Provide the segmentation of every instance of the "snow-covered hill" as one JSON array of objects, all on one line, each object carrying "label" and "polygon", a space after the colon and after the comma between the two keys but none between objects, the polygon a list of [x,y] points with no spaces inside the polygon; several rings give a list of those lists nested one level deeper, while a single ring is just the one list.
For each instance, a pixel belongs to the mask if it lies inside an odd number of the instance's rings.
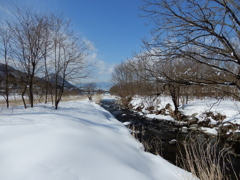
[{"label": "snow-covered hill", "polygon": [[24,109],[21,107],[15,108],[11,111],[3,110],[0,115],[0,180],[74,180],[76,179],[83,180],[157,180],[161,179],[166,180],[194,179],[191,174],[169,163],[160,157],[144,152],[141,144],[131,137],[129,131],[123,124],[119,122],[108,112],[95,103],[87,101],[75,102],[62,102],[58,111],[50,105],[38,104],[35,108]]}]

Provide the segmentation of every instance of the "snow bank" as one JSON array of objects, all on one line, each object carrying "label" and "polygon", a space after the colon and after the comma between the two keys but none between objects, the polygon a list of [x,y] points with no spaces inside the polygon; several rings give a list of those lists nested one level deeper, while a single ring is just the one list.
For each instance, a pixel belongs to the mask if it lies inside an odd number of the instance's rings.
[{"label": "snow bank", "polygon": [[224,122],[230,122],[238,124],[240,124],[240,102],[227,99],[219,101],[215,99],[208,99],[204,100],[197,99],[190,101],[189,104],[185,105],[184,109],[181,110],[187,115],[191,115],[194,113],[198,113],[198,118],[201,119],[201,114],[205,112],[211,111],[215,113],[221,113],[222,115],[226,115],[226,120],[225,118]]},{"label": "snow bank", "polygon": [[[217,113],[221,113],[222,115],[226,115],[226,119],[224,119],[223,123],[229,122],[240,125],[240,102],[227,99],[225,100],[218,101],[217,99],[210,98],[208,99],[203,100],[199,99],[196,99],[189,101],[187,105],[183,105],[185,106],[178,109],[183,112],[183,114],[191,116],[191,115],[196,114],[198,114],[196,116],[200,121],[204,119],[205,117],[203,113],[211,111],[216,114]],[[130,103],[133,107],[133,109],[137,109],[138,107],[142,107],[142,112],[144,112],[146,117],[159,119],[163,119],[171,121],[174,119],[171,116],[167,115],[166,116],[162,115],[150,114],[146,109],[151,106],[153,106],[158,110],[165,107],[169,103],[174,110],[174,107],[171,98],[167,96],[163,96],[156,98],[152,98],[139,96],[135,96],[131,102]],[[213,124],[217,122],[212,119],[211,119]]]},{"label": "snow bank", "polygon": [[157,180],[161,179],[170,180],[177,180],[196,179],[189,173],[169,163],[160,157],[144,152],[141,144],[132,138],[128,130],[109,113],[98,105],[88,101],[81,102],[61,102],[59,110],[54,110],[53,107],[46,105],[39,105],[32,109],[15,108],[13,113],[6,112],[0,115],[0,180],[73,180],[77,179],[86,180],[95,180],[99,179],[104,180]]}]

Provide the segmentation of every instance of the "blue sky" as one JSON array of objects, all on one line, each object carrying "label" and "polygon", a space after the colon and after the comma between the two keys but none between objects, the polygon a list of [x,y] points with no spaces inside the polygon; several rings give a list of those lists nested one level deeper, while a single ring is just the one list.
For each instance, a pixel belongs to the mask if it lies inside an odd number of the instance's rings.
[{"label": "blue sky", "polygon": [[[149,27],[145,25],[147,19],[139,18],[140,11],[139,7],[143,2],[140,0],[13,0],[12,2],[32,7],[38,10],[59,13],[63,13],[64,17],[71,20],[74,30],[94,44],[95,50],[93,57],[98,61],[97,66],[99,70],[96,74],[96,81],[109,81],[111,72],[114,66],[131,57],[133,52],[137,52],[140,50],[141,40],[149,33]],[[6,10],[12,7],[9,0],[0,0],[0,16],[7,16]]]}]

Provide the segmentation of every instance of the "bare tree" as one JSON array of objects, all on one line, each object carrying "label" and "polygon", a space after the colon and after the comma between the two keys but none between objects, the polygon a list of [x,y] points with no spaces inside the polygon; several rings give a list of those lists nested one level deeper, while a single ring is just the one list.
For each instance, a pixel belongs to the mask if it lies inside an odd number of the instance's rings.
[{"label": "bare tree", "polygon": [[163,93],[171,96],[175,109],[175,115],[178,119],[180,100],[184,96],[186,104],[188,99],[189,93],[196,96],[202,96],[217,94],[222,91],[221,95],[226,94],[233,96],[240,100],[239,94],[234,91],[237,87],[240,91],[240,53],[239,45],[240,43],[239,2],[231,0],[206,0],[202,1],[196,0],[185,0],[181,1],[173,0],[142,0],[146,3],[142,8],[145,16],[149,18],[155,25],[151,32],[152,38],[144,41],[145,49],[142,53],[135,55],[135,57],[123,63],[116,67],[112,75],[115,86],[110,90],[113,92],[118,92],[118,95],[123,94],[123,97],[135,94],[154,94],[158,96]]},{"label": "bare tree", "polygon": [[[12,40],[11,45],[10,43],[15,66],[18,70],[19,75],[16,79],[18,80],[18,85],[21,90],[22,100],[25,108],[28,107],[24,96],[28,95],[29,101],[32,108],[34,104],[34,94],[38,94],[41,98],[45,92],[45,102],[47,102],[49,91],[52,96],[52,101],[57,109],[65,88],[66,82],[87,77],[91,72],[89,68],[92,65],[87,60],[87,55],[90,49],[87,41],[78,37],[74,32],[70,30],[70,21],[66,21],[62,16],[38,13],[31,9],[21,8],[17,7],[13,14],[15,18],[7,22],[7,26],[11,31]],[[7,67],[8,51],[9,45],[3,45],[3,56],[5,56],[5,63]],[[1,33],[1,43],[6,43],[2,39],[8,37],[3,33]],[[45,80],[40,79],[37,75],[43,75]],[[43,84],[46,86],[44,91]]]},{"label": "bare tree", "polygon": [[[201,1],[195,0],[186,0],[182,1],[170,0],[143,0],[145,4],[142,8],[145,17],[148,17],[155,25],[151,32],[152,36],[151,41],[144,41],[145,46],[148,51],[149,56],[160,57],[159,61],[169,62],[178,59],[183,59],[190,60],[195,63],[200,64],[207,69],[215,70],[215,76],[207,76],[205,73],[204,76],[190,76],[186,79],[181,78],[181,83],[185,84],[204,85],[236,86],[240,90],[240,53],[239,49],[240,39],[240,5],[239,1],[233,0],[205,0]],[[179,83],[180,77],[174,80]]]},{"label": "bare tree", "polygon": [[18,62],[17,63],[21,70],[26,73],[26,77],[23,77],[25,82],[22,93],[22,98],[24,102],[26,109],[26,104],[24,98],[26,92],[28,89],[28,94],[29,100],[31,107],[33,107],[34,101],[34,96],[33,92],[34,86],[34,80],[35,76],[39,69],[39,63],[43,57],[42,48],[45,41],[45,38],[42,33],[46,25],[45,17],[43,15],[33,12],[33,10],[29,9],[20,10],[18,7],[14,13],[15,17],[15,21],[8,23],[9,27],[10,27],[12,32],[13,32],[14,46],[13,45],[14,50],[15,58]]},{"label": "bare tree", "polygon": [[10,85],[9,67],[9,62],[11,58],[10,59],[11,53],[11,41],[12,35],[10,29],[2,24],[0,31],[0,54],[3,58],[3,63],[5,64],[2,64],[3,72],[4,72],[2,82],[4,86],[4,90],[1,93],[5,99],[6,101],[7,108],[9,108],[9,103]]},{"label": "bare tree", "polygon": [[50,82],[49,74],[50,70],[50,66],[48,65],[50,61],[51,56],[53,49],[53,45],[51,35],[52,27],[52,22],[54,18],[54,17],[52,14],[51,16],[47,16],[45,17],[46,19],[45,27],[43,27],[43,31],[42,31],[44,38],[43,46],[41,50],[43,55],[43,62],[44,64],[42,70],[44,75],[45,83],[45,103],[49,102],[48,101],[48,96],[50,93],[52,97],[52,85]]},{"label": "bare tree", "polygon": [[88,44],[86,44],[84,40],[77,37],[74,33],[69,30],[69,22],[57,17],[55,17],[53,24],[53,59],[51,63],[54,71],[52,71],[54,79],[55,87],[54,86],[55,92],[55,109],[57,109],[62,96],[64,91],[66,81],[70,81],[74,79],[85,78],[89,75],[90,72],[88,68],[89,64],[87,61],[87,53],[89,49]]},{"label": "bare tree", "polygon": [[96,93],[97,89],[96,91],[96,84],[94,83],[88,83],[84,86],[84,90],[87,96],[90,101],[92,100],[92,96]]},{"label": "bare tree", "polygon": [[[179,112],[179,107],[180,87],[180,83],[176,83],[178,82],[174,79],[177,75],[173,72],[179,72],[179,68],[180,67],[173,64],[173,63],[162,61],[159,60],[159,57],[155,56],[149,56],[149,53],[142,53],[138,55],[136,55],[136,61],[141,62],[139,63],[131,64],[136,67],[135,68],[136,72],[139,72],[140,77],[145,81],[145,84],[148,84],[149,89],[145,89],[145,94],[147,94],[147,90],[151,96],[156,96],[156,97],[164,93],[168,92],[167,94],[171,96],[175,109],[174,114],[175,112],[175,116],[177,116]],[[178,69],[173,69],[177,67]],[[139,68],[139,64],[140,66],[140,71]]]}]

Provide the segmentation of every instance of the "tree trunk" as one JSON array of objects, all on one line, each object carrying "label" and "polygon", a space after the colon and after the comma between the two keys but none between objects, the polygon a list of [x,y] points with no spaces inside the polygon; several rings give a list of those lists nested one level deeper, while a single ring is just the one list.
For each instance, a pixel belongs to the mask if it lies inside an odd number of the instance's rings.
[{"label": "tree trunk", "polygon": [[175,110],[174,111],[175,116],[177,117],[179,110],[178,108],[179,104],[178,89],[178,87],[176,87],[172,84],[168,84],[170,94],[174,105]]},{"label": "tree trunk", "polygon": [[10,95],[6,94],[6,100],[7,108],[9,108],[9,96]]},{"label": "tree trunk", "polygon": [[6,62],[5,69],[6,74],[4,75],[6,75],[5,88],[6,100],[7,108],[9,108],[9,79],[8,66]]},{"label": "tree trunk", "polygon": [[46,86],[45,97],[45,104],[47,104],[48,100],[48,96],[47,98],[48,94],[47,88],[48,89]]},{"label": "tree trunk", "polygon": [[33,102],[34,104],[33,99],[33,88],[32,81],[29,85],[29,100],[31,108],[33,108]]},{"label": "tree trunk", "polygon": [[60,101],[61,100],[56,100],[55,103],[55,109],[58,109],[58,105]]},{"label": "tree trunk", "polygon": [[54,89],[51,89],[51,96],[52,106],[54,103],[53,90]]},{"label": "tree trunk", "polygon": [[27,108],[26,103],[24,96],[27,88],[26,84],[24,87],[23,93],[22,91],[22,99],[25,109]]},{"label": "tree trunk", "polygon": [[62,86],[59,90],[57,95],[56,93],[55,100],[55,109],[58,109],[58,105],[61,100],[62,95],[64,90],[64,86]]},{"label": "tree trunk", "polygon": [[34,63],[32,66],[33,67],[32,71],[30,75],[29,84],[29,99],[31,107],[32,108],[33,108],[34,100],[33,90],[34,82],[35,67]]}]

